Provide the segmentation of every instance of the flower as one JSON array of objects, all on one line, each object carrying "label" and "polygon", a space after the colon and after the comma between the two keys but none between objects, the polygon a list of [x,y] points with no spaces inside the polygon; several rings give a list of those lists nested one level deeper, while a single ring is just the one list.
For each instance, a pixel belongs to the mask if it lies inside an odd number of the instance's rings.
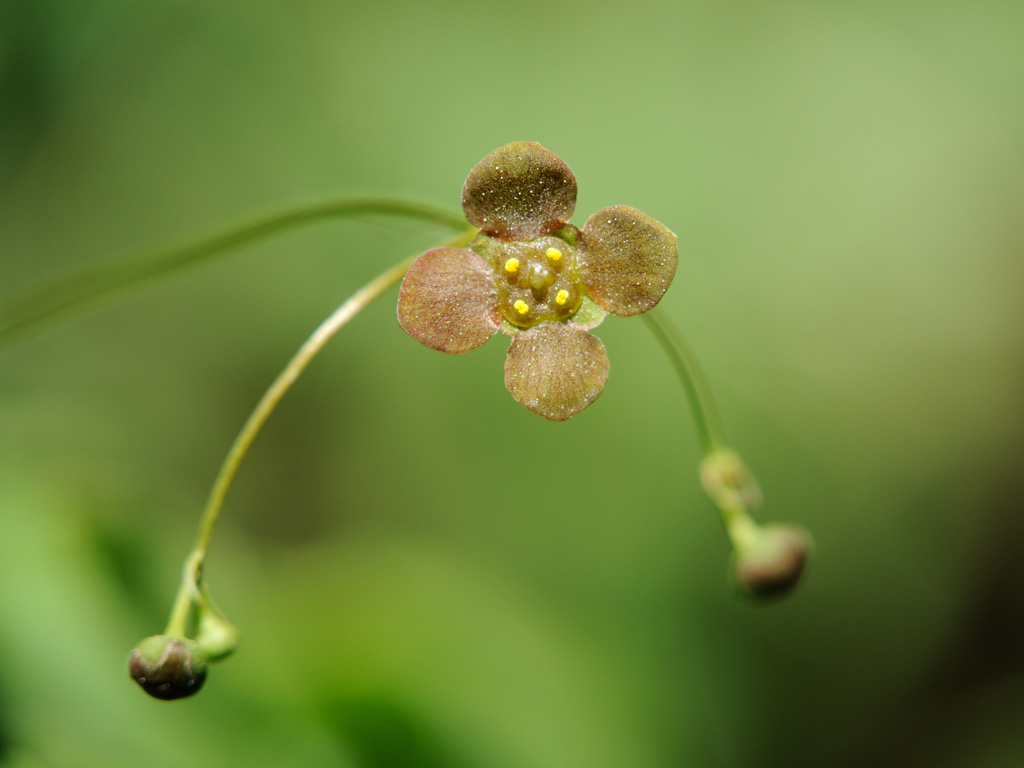
[{"label": "flower", "polygon": [[421,255],[412,265],[400,288],[397,317],[402,328],[425,346],[451,354],[461,354],[481,346],[499,330],[513,337],[505,363],[505,385],[517,403],[549,420],[563,421],[582,411],[602,393],[610,366],[603,343],[588,331],[601,323],[606,313],[627,317],[653,309],[673,281],[678,259],[676,236],[665,226],[636,209],[621,205],[602,209],[590,217],[581,230],[568,223],[575,207],[577,187],[573,173],[559,157],[535,142],[512,142],[488,154],[470,173],[462,189],[462,205],[468,221],[480,230],[468,248],[436,248]]}]

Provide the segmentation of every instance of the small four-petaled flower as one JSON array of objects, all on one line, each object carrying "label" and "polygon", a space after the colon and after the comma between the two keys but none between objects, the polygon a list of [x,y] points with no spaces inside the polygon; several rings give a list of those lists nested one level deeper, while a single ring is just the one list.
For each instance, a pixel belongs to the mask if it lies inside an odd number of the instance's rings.
[{"label": "small four-petaled flower", "polygon": [[678,260],[676,236],[661,223],[628,206],[615,206],[597,211],[580,230],[568,223],[575,207],[577,188],[574,174],[560,158],[535,142],[514,142],[492,152],[471,171],[462,190],[462,205],[468,221],[481,230],[468,248],[437,248],[424,253],[413,263],[401,286],[397,315],[402,328],[426,346],[455,355],[475,349],[500,330],[513,337],[505,363],[505,385],[517,402],[548,420],[565,421],[592,403],[602,393],[610,366],[604,344],[588,330],[599,324],[607,313],[620,316],[640,315],[656,305],[672,282]]}]

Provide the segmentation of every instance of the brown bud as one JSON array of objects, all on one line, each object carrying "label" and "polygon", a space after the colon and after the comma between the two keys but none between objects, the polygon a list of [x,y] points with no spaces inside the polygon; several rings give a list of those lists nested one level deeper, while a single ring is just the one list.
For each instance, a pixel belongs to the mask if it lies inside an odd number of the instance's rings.
[{"label": "brown bud", "polygon": [[790,525],[773,524],[758,528],[756,534],[738,546],[733,556],[732,573],[737,585],[751,597],[761,598],[785,594],[797,584],[803,571],[810,546],[809,536],[802,528]]},{"label": "brown bud", "polygon": [[206,676],[206,656],[193,640],[162,635],[148,637],[132,650],[128,658],[128,667],[130,675],[148,694],[158,699],[169,700],[190,696],[201,688]]}]

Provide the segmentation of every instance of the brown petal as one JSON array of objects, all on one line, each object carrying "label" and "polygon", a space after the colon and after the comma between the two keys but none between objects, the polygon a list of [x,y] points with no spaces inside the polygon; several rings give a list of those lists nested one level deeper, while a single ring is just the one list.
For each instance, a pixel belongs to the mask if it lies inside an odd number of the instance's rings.
[{"label": "brown petal", "polygon": [[677,238],[667,227],[640,211],[627,206],[615,206],[600,210],[588,219],[580,235],[580,251],[584,264],[584,281],[594,301],[611,314],[625,316],[640,314],[654,307],[666,292],[674,277],[678,261]]},{"label": "brown petal", "polygon": [[469,173],[462,190],[462,205],[468,221],[493,236],[506,239],[528,239],[552,232],[567,223],[574,211],[577,191],[576,180],[571,170],[559,157],[535,142],[513,142],[491,152]]},{"label": "brown petal", "polygon": [[461,354],[481,346],[498,330],[500,316],[495,285],[490,267],[472,250],[454,248],[439,248],[424,253],[414,262],[403,280],[398,299],[398,322],[404,330],[426,346],[451,354]]},{"label": "brown petal", "polygon": [[515,400],[529,410],[549,420],[564,421],[583,410],[602,393],[608,375],[609,363],[605,348],[598,338],[571,323],[545,323],[531,329],[519,332],[511,342],[505,365],[505,385]]}]

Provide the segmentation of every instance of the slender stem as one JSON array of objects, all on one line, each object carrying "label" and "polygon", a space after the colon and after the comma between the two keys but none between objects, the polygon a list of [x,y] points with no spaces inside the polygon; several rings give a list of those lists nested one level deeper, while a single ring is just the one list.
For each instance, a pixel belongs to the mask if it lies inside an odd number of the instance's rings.
[{"label": "slender stem", "polygon": [[725,525],[727,534],[733,547],[737,549],[744,549],[754,544],[760,535],[760,529],[756,521],[745,510],[727,510],[721,509],[722,521]]},{"label": "slender stem", "polygon": [[643,316],[675,368],[690,405],[704,453],[700,466],[701,482],[706,494],[717,508],[733,551],[730,570],[737,585],[751,597],[763,597],[789,591],[800,577],[810,540],[808,534],[798,527],[786,526],[762,527],[750,514],[761,502],[761,492],[755,477],[748,469],[738,453],[728,448],[718,412],[706,380],[690,348],[664,315],[656,309]]},{"label": "slender stem", "polygon": [[665,315],[657,308],[641,316],[669,358],[683,387],[692,412],[702,449],[705,457],[727,446],[721,420],[709,387],[692,351]]},{"label": "slender stem", "polygon": [[692,351],[679,333],[663,313],[656,309],[643,315],[652,332],[670,359],[681,382],[692,411],[704,455],[700,469],[702,484],[706,493],[717,508],[732,546],[738,550],[752,545],[760,534],[758,525],[749,512],[761,503],[761,493],[756,480],[747,468],[739,454],[728,448],[720,416],[706,380]]},{"label": "slender stem", "polygon": [[[192,607],[204,599],[201,584],[203,567],[214,528],[233,480],[250,447],[274,410],[301,374],[328,342],[358,314],[404,277],[416,257],[410,257],[375,278],[339,306],[312,334],[289,361],[264,394],[246,421],[229,450],[215,480],[201,517],[194,546],[185,562],[181,584],[173,606],[165,635],[184,636]],[[470,230],[447,244],[464,247],[475,234],[475,230]]]},{"label": "slender stem", "polygon": [[227,454],[214,483],[202,514],[194,546],[185,563],[182,585],[176,600],[166,634],[180,636],[184,634],[191,606],[197,598],[202,568],[213,532],[228,491],[241,464],[259,432],[282,399],[297,379],[331,338],[362,310],[405,275],[414,259],[405,260],[378,276],[338,307],[312,334],[291,359],[266,391],[246,421]]},{"label": "slender stem", "polygon": [[346,198],[309,204],[270,214],[187,244],[146,256],[86,269],[15,298],[0,311],[0,349],[62,315],[120,291],[171,272],[197,264],[241,245],[316,219],[373,214],[416,219],[460,231],[466,228],[465,219],[446,210],[408,201],[375,198]]},{"label": "slender stem", "polygon": [[198,552],[205,553],[218,515],[237,470],[257,435],[286,393],[328,341],[374,300],[404,277],[414,259],[409,258],[394,266],[371,281],[338,307],[311,335],[295,354],[267,390],[245,423],[230,449],[211,490],[194,548]]}]

